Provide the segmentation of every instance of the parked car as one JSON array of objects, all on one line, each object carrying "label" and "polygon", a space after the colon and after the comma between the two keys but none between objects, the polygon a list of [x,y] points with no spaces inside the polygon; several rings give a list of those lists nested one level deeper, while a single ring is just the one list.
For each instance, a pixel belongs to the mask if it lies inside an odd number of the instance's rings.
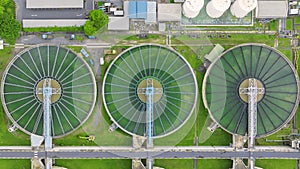
[{"label": "parked car", "polygon": [[96,39],[96,36],[87,36],[89,40],[90,39]]},{"label": "parked car", "polygon": [[42,39],[47,40],[53,39],[54,38],[54,34],[53,36],[52,32],[48,32],[43,34],[42,35]]},{"label": "parked car", "polygon": [[104,58],[102,57],[100,57],[100,65],[104,65]]},{"label": "parked car", "polygon": [[76,35],[74,34],[66,34],[65,38],[71,40],[75,40],[76,39]]}]

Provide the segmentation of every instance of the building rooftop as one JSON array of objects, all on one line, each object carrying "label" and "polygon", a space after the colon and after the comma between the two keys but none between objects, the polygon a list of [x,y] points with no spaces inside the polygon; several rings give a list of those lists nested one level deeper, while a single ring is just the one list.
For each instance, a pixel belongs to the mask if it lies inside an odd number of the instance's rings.
[{"label": "building rooftop", "polygon": [[168,21],[181,21],[181,4],[158,4],[158,20],[159,22]]},{"label": "building rooftop", "polygon": [[129,1],[129,18],[133,18],[146,19],[147,17],[147,1]]},{"label": "building rooftop", "polygon": [[260,0],[262,1],[258,1],[258,5],[256,9],[256,18],[286,18],[288,13],[288,2],[283,0],[271,0],[273,1],[265,0]]},{"label": "building rooftop", "polygon": [[154,1],[148,1],[147,4],[147,17],[145,21],[147,23],[156,23],[157,20],[155,19],[157,18],[156,15],[156,4],[158,4]]},{"label": "building rooftop", "polygon": [[129,30],[129,17],[127,16],[123,17],[109,17],[108,30]]},{"label": "building rooftop", "polygon": [[64,1],[58,0],[26,0],[26,8],[83,8],[83,0],[62,0]]}]

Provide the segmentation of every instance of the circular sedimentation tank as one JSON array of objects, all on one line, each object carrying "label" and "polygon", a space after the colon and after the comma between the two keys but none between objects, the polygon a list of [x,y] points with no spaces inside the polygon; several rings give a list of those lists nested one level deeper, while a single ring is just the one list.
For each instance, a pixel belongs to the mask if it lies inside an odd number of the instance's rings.
[{"label": "circular sedimentation tank", "polygon": [[292,118],[296,111],[299,103],[299,83],[298,76],[293,66],[285,56],[273,48],[259,44],[243,44],[230,49],[221,55],[209,68],[205,76],[203,83],[203,98],[205,106],[208,110],[212,118],[225,130],[233,134],[246,135],[248,128],[248,95],[240,92],[240,90],[249,86],[249,79],[256,81],[257,87],[264,91],[258,93],[256,98],[257,102],[257,137],[262,137],[274,133],[283,127]]},{"label": "circular sedimentation tank", "polygon": [[51,87],[53,88],[52,95],[50,99],[51,105],[51,134],[54,138],[63,136],[77,129],[89,116],[95,104],[96,98],[96,85],[93,73],[85,61],[70,50],[59,46],[42,45],[26,49],[14,57],[5,70],[1,85],[1,94],[3,106],[7,115],[14,125],[15,125],[27,134],[43,135],[43,125],[44,119],[43,103],[44,101],[42,92],[43,86],[46,81],[51,83]]},{"label": "circular sedimentation tank", "polygon": [[180,54],[169,48],[161,46],[149,44],[130,48],[119,55],[110,66],[104,77],[103,94],[104,105],[112,121],[128,134],[144,136],[146,131],[146,115],[147,97],[143,91],[147,87],[147,83],[151,83],[154,90],[153,101],[153,119],[151,120],[153,124],[153,137],[162,137],[175,131],[187,121],[195,107],[197,96],[197,83],[192,69],[188,63]]}]

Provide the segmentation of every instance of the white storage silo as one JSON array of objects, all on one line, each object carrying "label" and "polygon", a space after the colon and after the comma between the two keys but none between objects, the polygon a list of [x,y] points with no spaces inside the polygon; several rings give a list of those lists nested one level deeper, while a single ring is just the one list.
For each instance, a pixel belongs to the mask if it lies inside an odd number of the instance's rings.
[{"label": "white storage silo", "polygon": [[183,10],[183,15],[187,17],[188,18],[194,18],[198,15],[204,4],[204,0],[186,0],[183,4],[182,8]]},{"label": "white storage silo", "polygon": [[236,0],[231,7],[231,11],[232,15],[238,18],[242,18],[244,17],[250,12],[257,7],[257,0]]},{"label": "white storage silo", "polygon": [[206,7],[206,11],[208,15],[212,18],[218,18],[222,16],[226,10],[230,7],[231,1],[229,0],[212,0],[209,2],[208,3]]}]

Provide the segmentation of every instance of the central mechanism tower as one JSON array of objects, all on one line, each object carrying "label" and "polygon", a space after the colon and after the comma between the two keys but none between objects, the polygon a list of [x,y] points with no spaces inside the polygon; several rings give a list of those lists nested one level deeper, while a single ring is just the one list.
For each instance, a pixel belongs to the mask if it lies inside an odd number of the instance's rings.
[{"label": "central mechanism tower", "polygon": [[[153,104],[157,101],[156,99],[154,103],[154,98],[160,98],[163,92],[160,84],[158,81],[151,78],[148,78],[144,80],[140,83],[146,82],[146,84],[145,88],[138,88],[137,93],[141,99],[143,97],[140,95],[144,95],[146,98],[146,121],[147,125],[146,126],[147,144],[147,148],[152,148],[153,146]],[[155,85],[155,84],[159,84],[160,85]],[[160,97],[155,97],[155,96],[159,96]],[[141,86],[143,85],[138,85]]]}]

